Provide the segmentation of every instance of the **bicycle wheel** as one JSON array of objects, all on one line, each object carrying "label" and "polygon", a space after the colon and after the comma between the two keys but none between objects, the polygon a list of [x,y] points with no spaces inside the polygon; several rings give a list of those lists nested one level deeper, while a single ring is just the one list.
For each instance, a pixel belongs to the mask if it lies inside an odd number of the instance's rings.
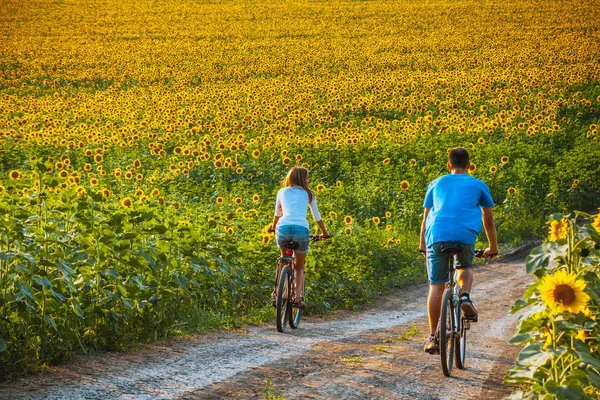
[{"label": "bicycle wheel", "polygon": [[[288,305],[289,311],[289,324],[292,329],[296,329],[299,325],[303,310],[299,308],[295,307],[293,307],[291,303]],[[292,284],[289,286],[295,290],[295,287],[292,279]],[[293,276],[293,273],[291,273],[290,276]]]},{"label": "bicycle wheel", "polygon": [[287,265],[281,269],[278,285],[278,290],[276,302],[276,320],[277,330],[280,332],[284,332],[288,321],[289,312],[288,309],[289,304],[290,292],[291,288],[289,287],[290,277],[289,279],[290,271],[290,267]]},{"label": "bicycle wheel", "polygon": [[455,306],[455,317],[457,334],[455,335],[454,350],[455,348],[456,366],[460,369],[464,369],[465,364],[466,350],[466,335],[467,331],[464,317],[461,312],[460,304],[457,300],[457,304]]},{"label": "bicycle wheel", "polygon": [[453,347],[455,327],[453,296],[452,290],[446,289],[443,296],[439,329],[439,342],[441,361],[441,367],[442,371],[445,376],[450,376],[452,369],[454,354]]}]

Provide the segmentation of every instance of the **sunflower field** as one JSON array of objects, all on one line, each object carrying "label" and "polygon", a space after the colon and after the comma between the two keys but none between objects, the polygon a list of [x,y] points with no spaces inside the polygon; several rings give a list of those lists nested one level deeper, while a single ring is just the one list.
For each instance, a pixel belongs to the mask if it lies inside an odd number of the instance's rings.
[{"label": "sunflower field", "polygon": [[320,210],[333,239],[312,246],[307,265],[307,302],[310,313],[354,307],[387,289],[425,278],[424,263],[416,250],[426,184],[446,172],[447,149],[457,146],[468,148],[472,161],[471,174],[487,183],[497,204],[494,210],[499,239],[506,248],[528,238],[545,236],[545,215],[597,208],[600,189],[600,62],[600,6],[599,2],[517,0],[500,4],[492,0],[254,1],[164,1],[3,0],[0,4],[0,380],[63,360],[75,353],[124,348],[171,335],[274,319],[268,299],[272,290],[277,249],[266,230],[272,218],[279,183],[291,165],[307,166]]},{"label": "sunflower field", "polygon": [[574,217],[557,213],[551,216],[548,240],[531,252],[526,261],[527,271],[536,277],[535,282],[528,287],[523,298],[518,300],[512,308],[511,313],[521,312],[517,334],[511,339],[512,343],[524,345],[515,364],[505,378],[505,383],[525,386],[526,390],[514,392],[512,399],[533,398],[582,399],[600,399],[600,213],[593,217],[584,213],[575,213]]}]

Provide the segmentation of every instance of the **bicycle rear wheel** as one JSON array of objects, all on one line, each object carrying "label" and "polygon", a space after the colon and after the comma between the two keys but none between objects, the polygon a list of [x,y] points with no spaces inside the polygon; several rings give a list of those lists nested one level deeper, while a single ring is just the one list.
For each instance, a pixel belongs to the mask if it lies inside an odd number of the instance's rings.
[{"label": "bicycle rear wheel", "polygon": [[290,277],[289,278],[291,268],[286,264],[281,270],[278,285],[278,290],[276,302],[276,320],[277,330],[280,332],[284,332],[288,321],[289,314],[288,307],[292,304],[289,304],[289,299],[291,298]]},{"label": "bicycle rear wheel", "polygon": [[458,333],[455,337],[455,342],[454,344],[455,348],[456,366],[460,369],[464,369],[465,365],[466,351],[466,337],[468,324],[462,314],[459,301],[456,303],[455,310],[455,319],[457,322],[456,328]]},{"label": "bicycle rear wheel", "polygon": [[441,367],[442,371],[445,376],[451,376],[454,354],[453,344],[454,340],[455,324],[455,316],[453,300],[453,294],[451,289],[446,289],[443,296],[439,329],[439,342],[441,361]]},{"label": "bicycle rear wheel", "polygon": [[[294,329],[298,328],[302,314],[303,310],[299,308],[295,307],[291,304],[288,305],[289,311],[289,324],[292,329]],[[294,291],[295,287],[292,280],[290,287],[292,287]],[[293,277],[293,272],[289,275]]]}]

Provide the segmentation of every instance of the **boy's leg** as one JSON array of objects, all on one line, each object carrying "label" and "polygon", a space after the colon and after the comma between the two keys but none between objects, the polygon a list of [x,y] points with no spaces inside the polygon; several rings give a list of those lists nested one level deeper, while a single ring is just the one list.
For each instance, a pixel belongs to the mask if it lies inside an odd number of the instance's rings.
[{"label": "boy's leg", "polygon": [[461,290],[461,294],[465,293],[469,294],[471,290],[472,286],[473,276],[473,267],[468,267],[466,268],[462,268],[458,270],[457,277],[457,282]]},{"label": "boy's leg", "polygon": [[445,284],[429,284],[429,291],[427,303],[430,332],[432,336],[436,334],[437,327],[441,312],[441,306],[442,298],[445,288]]}]

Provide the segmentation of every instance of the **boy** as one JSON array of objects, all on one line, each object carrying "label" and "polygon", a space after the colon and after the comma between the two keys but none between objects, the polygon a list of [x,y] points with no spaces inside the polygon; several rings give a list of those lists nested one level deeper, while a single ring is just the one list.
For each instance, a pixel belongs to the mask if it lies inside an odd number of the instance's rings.
[{"label": "boy", "polygon": [[484,252],[484,256],[490,258],[498,254],[496,231],[492,213],[493,202],[489,189],[486,184],[468,174],[470,164],[468,151],[463,148],[454,148],[449,151],[447,168],[452,172],[429,183],[424,202],[424,213],[420,235],[420,252],[426,256],[429,281],[429,291],[427,304],[430,333],[424,344],[424,351],[433,355],[439,351],[439,345],[435,336],[441,311],[441,302],[446,283],[449,279],[448,264],[448,256],[439,251],[441,246],[448,243],[461,246],[464,250],[455,256],[455,267],[457,271],[457,282],[461,290],[460,300],[461,308],[465,315],[473,320],[477,320],[477,310],[469,295],[472,284],[472,263],[474,255],[474,246],[483,223],[489,246]]}]

